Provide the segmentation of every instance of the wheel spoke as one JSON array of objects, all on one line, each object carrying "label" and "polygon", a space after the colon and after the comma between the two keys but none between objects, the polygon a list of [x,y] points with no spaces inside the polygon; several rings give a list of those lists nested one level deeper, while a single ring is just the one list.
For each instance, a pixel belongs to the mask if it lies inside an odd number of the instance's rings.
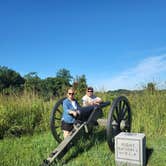
[{"label": "wheel spoke", "polygon": [[121,120],[123,117],[124,112],[125,114],[125,105],[126,107],[124,100],[123,103],[121,111]]},{"label": "wheel spoke", "polygon": [[116,106],[116,113],[115,111],[117,119],[118,123],[120,120],[120,112],[119,114],[120,110],[119,111],[118,106]]},{"label": "wheel spoke", "polygon": [[121,119],[125,119],[124,118],[127,112],[127,108],[125,107],[123,110],[121,117]]},{"label": "wheel spoke", "polygon": [[118,121],[118,120],[115,114],[113,114],[113,121],[114,119],[117,123]]},{"label": "wheel spoke", "polygon": [[128,110],[126,108],[125,114],[124,114],[122,119],[124,120],[128,120],[129,116]]},{"label": "wheel spoke", "polygon": [[56,120],[62,120],[59,118],[55,117]]},{"label": "wheel spoke", "polygon": [[60,109],[57,109],[57,111],[61,116],[62,112]]},{"label": "wheel spoke", "polygon": [[118,117],[119,113],[118,106],[116,106],[116,114]]},{"label": "wheel spoke", "polygon": [[122,101],[120,101],[119,104],[119,114],[121,111],[121,107]]}]

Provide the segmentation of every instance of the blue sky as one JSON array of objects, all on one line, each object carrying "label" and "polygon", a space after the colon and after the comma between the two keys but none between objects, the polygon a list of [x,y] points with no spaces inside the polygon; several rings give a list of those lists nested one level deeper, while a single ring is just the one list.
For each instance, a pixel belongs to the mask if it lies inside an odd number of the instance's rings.
[{"label": "blue sky", "polygon": [[0,65],[5,66],[19,72],[22,76],[30,72],[37,72],[38,76],[42,78],[55,76],[58,70],[64,68],[70,71],[71,75],[75,77],[85,74],[88,84],[100,90],[131,89],[139,89],[148,82],[156,82],[159,87],[166,88],[166,9],[166,0],[103,0],[27,0],[0,0]]}]

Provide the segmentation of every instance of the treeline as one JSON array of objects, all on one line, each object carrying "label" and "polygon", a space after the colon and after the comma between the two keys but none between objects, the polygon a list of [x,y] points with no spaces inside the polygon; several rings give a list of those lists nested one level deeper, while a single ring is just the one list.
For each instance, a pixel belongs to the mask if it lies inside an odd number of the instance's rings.
[{"label": "treeline", "polygon": [[74,86],[78,93],[85,93],[85,90],[87,86],[86,79],[85,75],[77,76],[74,78],[70,73],[70,71],[64,68],[60,69],[56,72],[55,77],[48,77],[44,79],[42,79],[38,76],[36,72],[31,72],[23,76],[22,76],[17,72],[5,66],[0,66],[0,93],[7,95],[21,93],[25,91],[32,92],[38,95],[42,96],[46,99],[49,99],[53,97],[57,97],[65,95],[64,93],[66,93],[66,89],[70,86]]},{"label": "treeline", "polygon": [[[59,70],[55,73],[55,77],[48,77],[44,79],[42,79],[38,76],[36,72],[30,72],[26,75],[22,76],[17,72],[5,66],[0,66],[0,93],[4,95],[21,94],[21,93],[27,91],[25,92],[35,93],[35,95],[38,95],[44,97],[47,101],[51,98],[64,96],[68,87],[73,86],[76,90],[76,98],[78,98],[84,94],[87,86],[87,82],[86,77],[84,74],[80,76],[73,77],[70,73],[70,71],[64,68]],[[128,95],[132,93],[142,93],[142,91],[147,90],[152,94],[157,90],[157,86],[154,82],[150,82],[143,86],[141,90],[132,90],[120,89],[112,91],[111,90],[107,91],[107,94],[111,94],[115,96],[124,95]],[[164,89],[161,91],[165,91]]]}]

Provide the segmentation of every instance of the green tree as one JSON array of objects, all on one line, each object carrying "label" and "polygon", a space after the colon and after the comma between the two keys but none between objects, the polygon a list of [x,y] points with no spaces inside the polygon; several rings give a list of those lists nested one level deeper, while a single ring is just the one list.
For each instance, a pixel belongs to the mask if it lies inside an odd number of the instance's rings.
[{"label": "green tree", "polygon": [[42,82],[42,86],[41,86],[43,91],[42,94],[44,96],[47,98],[54,97],[54,96],[56,97],[60,97],[65,95],[66,94],[66,90],[70,85],[64,78],[60,77],[49,77],[45,79]]},{"label": "green tree", "polygon": [[56,95],[59,96],[64,96],[66,93],[67,88],[71,86],[72,84],[73,77],[71,75],[69,70],[63,68],[63,69],[58,70],[58,72],[56,74]]},{"label": "green tree", "polygon": [[49,77],[43,80],[42,81],[41,88],[42,86],[42,94],[45,98],[49,99],[51,97],[60,95],[58,94],[60,93],[56,90],[58,89],[57,82],[57,78],[55,77]]},{"label": "green tree", "polygon": [[147,88],[146,88],[152,95],[156,90],[156,84],[152,82],[150,82],[147,84]]},{"label": "green tree", "polygon": [[71,75],[69,70],[63,68],[63,69],[58,70],[57,74],[56,72],[56,77],[59,79],[61,79],[61,83],[62,83],[67,86],[71,86],[71,82],[73,79],[73,77]]},{"label": "green tree", "polygon": [[76,90],[76,91],[78,98],[79,98],[85,94],[87,86],[86,79],[85,75],[80,75],[82,76],[76,76],[75,80],[74,81],[73,86]]},{"label": "green tree", "polygon": [[13,91],[13,90],[15,91],[16,90],[20,90],[25,81],[23,77],[21,77],[21,75],[17,72],[4,66],[0,66],[0,90],[1,92],[6,90],[9,89]]},{"label": "green tree", "polygon": [[38,94],[41,90],[41,81],[40,76],[39,78],[36,72],[31,72],[29,73],[24,76],[25,82],[24,86],[26,90],[35,92],[36,93],[37,92]]}]

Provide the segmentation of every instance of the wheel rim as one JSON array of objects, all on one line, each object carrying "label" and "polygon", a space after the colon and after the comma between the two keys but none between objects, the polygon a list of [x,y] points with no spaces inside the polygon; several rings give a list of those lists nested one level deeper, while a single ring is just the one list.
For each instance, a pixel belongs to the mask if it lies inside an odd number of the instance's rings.
[{"label": "wheel rim", "polygon": [[114,141],[115,136],[121,132],[130,132],[131,128],[131,111],[129,102],[127,98],[123,96],[119,96],[121,97],[116,98],[113,103],[110,110],[108,117],[107,128],[107,140],[109,147],[112,150],[110,151],[114,151],[114,145],[115,139]]},{"label": "wheel rim", "polygon": [[50,122],[50,126],[52,134],[56,141],[59,143],[63,140],[63,134],[61,128],[61,121],[63,110],[63,106],[62,108],[63,100],[66,98],[63,98],[59,100],[54,106],[51,113]]}]

